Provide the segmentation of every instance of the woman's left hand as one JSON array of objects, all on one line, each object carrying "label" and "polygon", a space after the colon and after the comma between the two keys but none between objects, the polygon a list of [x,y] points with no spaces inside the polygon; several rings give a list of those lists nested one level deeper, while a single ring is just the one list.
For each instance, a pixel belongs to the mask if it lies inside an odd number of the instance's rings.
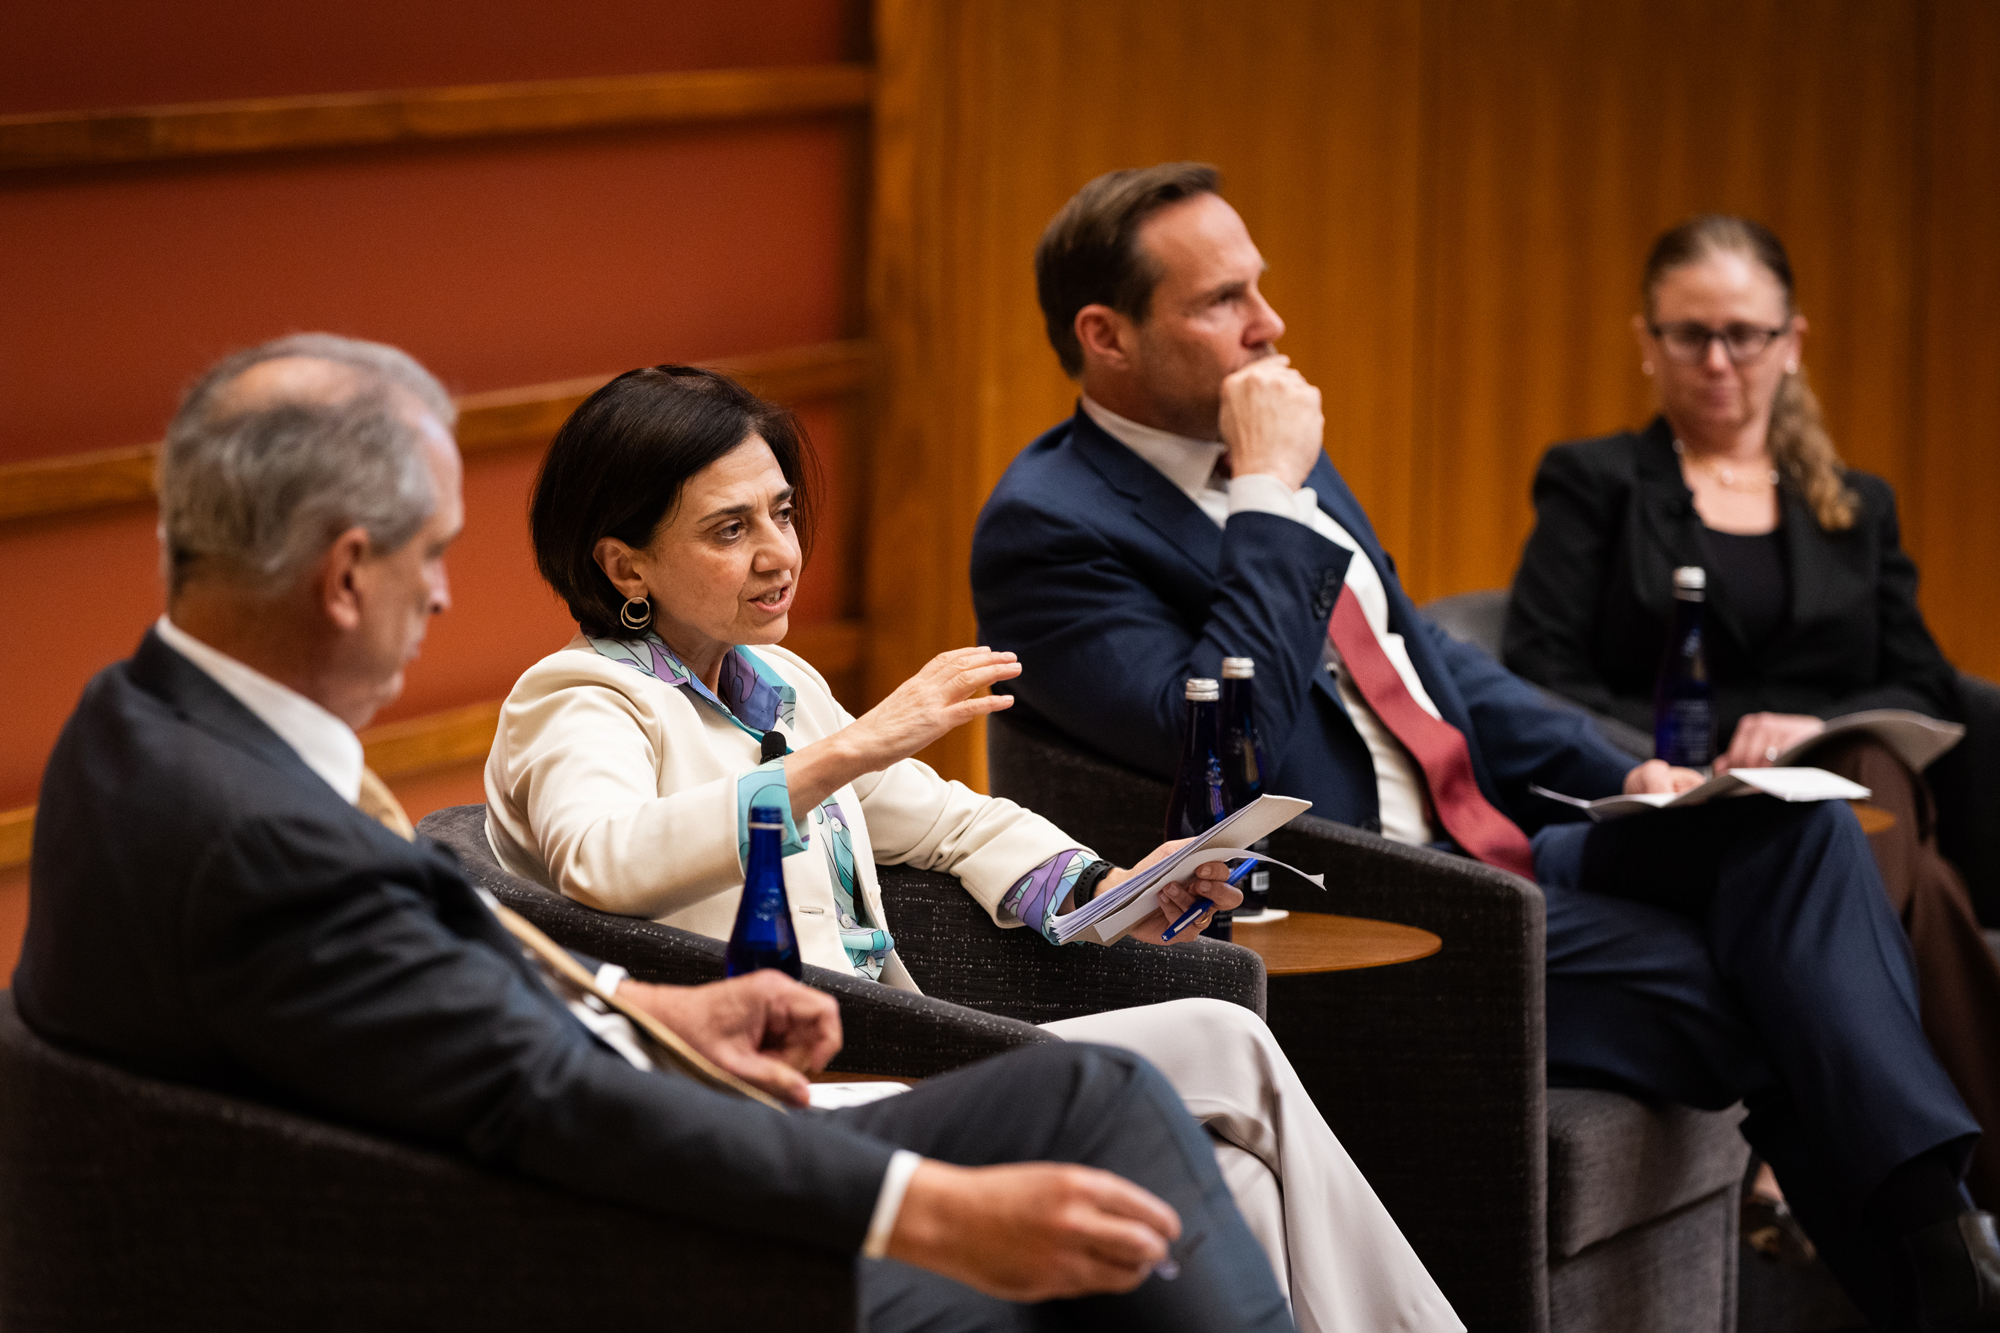
[{"label": "woman's left hand", "polygon": [[1817,735],[1825,729],[1825,721],[1815,716],[1775,713],[1751,713],[1740,720],[1727,752],[1716,760],[1714,768],[1719,775],[1733,768],[1769,767],[1776,758],[1794,746]]},{"label": "woman's left hand", "polygon": [[[1210,862],[1197,867],[1192,878],[1163,886],[1158,899],[1159,910],[1130,930],[1130,937],[1151,944],[1161,944],[1164,933],[1192,905],[1205,900],[1212,908],[1187,926],[1170,941],[1164,941],[1170,947],[1196,938],[1212,919],[1213,911],[1233,909],[1243,901],[1243,891],[1226,883],[1230,868],[1222,862]],[[1127,877],[1180,844],[1176,843],[1163,848],[1131,871],[1114,872],[1106,877],[1105,888],[1119,878]]]}]

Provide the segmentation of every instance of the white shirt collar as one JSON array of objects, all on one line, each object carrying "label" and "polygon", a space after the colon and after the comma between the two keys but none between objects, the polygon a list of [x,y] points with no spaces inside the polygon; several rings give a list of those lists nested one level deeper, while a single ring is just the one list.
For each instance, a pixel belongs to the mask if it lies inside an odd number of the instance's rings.
[{"label": "white shirt collar", "polygon": [[353,730],[344,722],[313,701],[185,632],[163,614],[154,626],[162,641],[194,664],[253,713],[294,750],[308,767],[351,805],[358,799],[364,762],[362,745]]},{"label": "white shirt collar", "polygon": [[1203,492],[1210,489],[1215,468],[1228,447],[1220,441],[1202,441],[1180,436],[1129,420],[1098,404],[1087,395],[1080,395],[1080,407],[1101,429],[1160,471],[1177,487],[1197,501]]}]

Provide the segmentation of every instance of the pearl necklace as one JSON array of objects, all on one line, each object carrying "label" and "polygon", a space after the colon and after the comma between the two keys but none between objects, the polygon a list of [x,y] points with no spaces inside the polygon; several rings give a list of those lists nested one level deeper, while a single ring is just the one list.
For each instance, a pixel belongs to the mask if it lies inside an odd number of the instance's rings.
[{"label": "pearl necklace", "polygon": [[1739,482],[1733,469],[1726,465],[1689,458],[1683,441],[1677,438],[1672,442],[1676,455],[1695,469],[1705,472],[1721,487],[1742,492],[1759,492],[1767,486],[1776,487],[1781,479],[1776,468],[1769,469],[1763,481],[1751,476]]}]

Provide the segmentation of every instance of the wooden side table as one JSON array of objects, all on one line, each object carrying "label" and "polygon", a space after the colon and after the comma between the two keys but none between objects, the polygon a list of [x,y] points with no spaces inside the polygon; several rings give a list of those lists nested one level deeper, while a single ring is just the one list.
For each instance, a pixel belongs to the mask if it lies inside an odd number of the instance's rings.
[{"label": "wooden side table", "polygon": [[1442,939],[1432,932],[1380,920],[1294,910],[1282,919],[1268,924],[1238,923],[1233,928],[1232,941],[1259,953],[1269,976],[1298,975],[1379,967],[1416,960],[1440,951]]},{"label": "wooden side table", "polygon": [[1895,826],[1896,815],[1891,811],[1864,801],[1849,801],[1857,817],[1864,834],[1870,836],[1887,831]]}]

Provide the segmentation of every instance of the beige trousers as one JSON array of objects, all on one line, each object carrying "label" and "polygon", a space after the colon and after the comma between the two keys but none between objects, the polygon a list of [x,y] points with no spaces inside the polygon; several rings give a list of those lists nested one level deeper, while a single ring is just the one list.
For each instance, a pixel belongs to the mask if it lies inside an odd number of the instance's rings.
[{"label": "beige trousers", "polygon": [[1257,1015],[1223,1000],[1191,998],[1049,1023],[1044,1029],[1064,1039],[1121,1047],[1142,1054],[1162,1072],[1215,1142],[1218,1165],[1242,1214],[1269,1256],[1281,1288],[1288,1290],[1300,1333],[1462,1333],[1464,1326],[1310,1099],[1281,1049]]}]

